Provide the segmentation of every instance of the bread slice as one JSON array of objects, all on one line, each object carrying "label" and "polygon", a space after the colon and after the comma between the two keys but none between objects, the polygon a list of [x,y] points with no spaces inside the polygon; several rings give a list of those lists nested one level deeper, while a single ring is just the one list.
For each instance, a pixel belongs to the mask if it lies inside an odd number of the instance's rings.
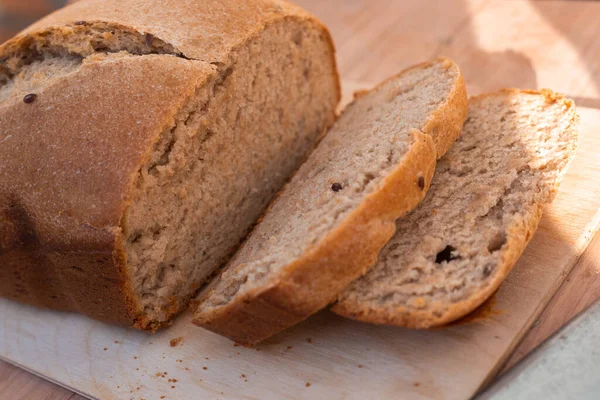
[{"label": "bread slice", "polygon": [[79,312],[104,321],[153,330],[168,324],[177,313],[184,310],[208,277],[226,262],[274,197],[309,154],[335,119],[340,92],[332,42],[327,29],[316,19],[292,4],[276,0],[82,0],[45,18],[0,47],[0,296],[59,310]]},{"label": "bread slice", "polygon": [[332,310],[340,315],[367,322],[422,328],[442,325],[461,317],[473,310],[498,289],[534,234],[544,206],[553,200],[560,181],[573,157],[576,148],[578,119],[573,102],[551,91],[531,91],[506,90],[470,99],[468,117],[462,135],[439,163],[427,197],[414,212],[397,222],[397,233],[381,252],[378,262],[366,275],[352,283],[339,297]]},{"label": "bread slice", "polygon": [[195,313],[194,323],[244,344],[256,343],[285,328],[302,320],[330,303],[340,291],[375,262],[378,252],[394,233],[394,220],[414,208],[423,199],[433,174],[437,157],[445,153],[460,131],[466,115],[467,100],[465,87],[458,67],[446,58],[410,68],[368,92],[360,93],[289,183],[283,189],[252,233],[218,279],[200,296]]}]

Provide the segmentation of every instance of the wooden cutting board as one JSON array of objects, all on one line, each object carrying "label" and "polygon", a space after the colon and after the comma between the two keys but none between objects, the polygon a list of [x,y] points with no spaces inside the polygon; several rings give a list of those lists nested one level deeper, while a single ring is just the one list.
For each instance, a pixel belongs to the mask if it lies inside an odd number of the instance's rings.
[{"label": "wooden cutting board", "polygon": [[[233,342],[191,325],[189,313],[183,316],[170,328],[156,335],[104,325],[81,316],[37,309],[0,299],[0,358],[24,368],[88,397],[104,399],[272,399],[289,398],[366,399],[463,399],[471,397],[490,377],[494,376],[547,303],[598,229],[600,199],[600,110],[582,108],[579,150],[554,204],[546,209],[539,230],[509,278],[490,302],[463,323],[444,329],[429,331],[415,331],[398,328],[374,326],[347,320],[325,311],[255,348],[236,347]],[[346,94],[362,86],[346,84]]]}]

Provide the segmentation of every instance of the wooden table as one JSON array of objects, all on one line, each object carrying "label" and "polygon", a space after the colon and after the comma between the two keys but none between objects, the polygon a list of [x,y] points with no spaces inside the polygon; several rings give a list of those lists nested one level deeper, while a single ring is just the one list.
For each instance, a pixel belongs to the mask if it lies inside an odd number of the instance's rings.
[{"label": "wooden table", "polygon": [[[548,87],[569,95],[581,106],[600,108],[600,42],[595,39],[600,36],[600,3],[584,1],[540,1],[534,2],[494,0],[402,0],[295,0],[301,5],[322,19],[330,28],[337,44],[339,65],[343,79],[360,82],[371,82],[383,79],[414,63],[440,55],[449,56],[460,65],[466,78],[470,95],[509,86],[529,88]],[[556,330],[600,297],[600,236],[596,236],[549,305],[513,355],[506,368],[517,362]],[[77,395],[16,368],[0,362],[0,400],[37,399],[83,399]],[[480,35],[480,26],[497,25],[493,34]],[[505,34],[504,25],[510,25],[512,34]],[[7,35],[6,28],[0,27],[0,35]],[[5,0],[6,4],[25,3]]]}]

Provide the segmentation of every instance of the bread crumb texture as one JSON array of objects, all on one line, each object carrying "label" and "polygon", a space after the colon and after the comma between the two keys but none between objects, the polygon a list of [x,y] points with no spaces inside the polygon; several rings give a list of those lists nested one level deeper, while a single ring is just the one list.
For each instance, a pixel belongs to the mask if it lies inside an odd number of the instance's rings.
[{"label": "bread crumb texture", "polygon": [[379,250],[391,236],[395,219],[412,209],[423,198],[432,176],[438,151],[445,152],[446,142],[455,140],[466,117],[466,95],[459,68],[448,59],[440,59],[413,67],[390,79],[369,92],[359,94],[273,202],[253,231],[216,281],[200,297],[195,317],[196,322],[244,344],[255,343],[325,307],[345,285],[364,272],[374,261]]},{"label": "bread crumb texture", "polygon": [[424,328],[445,324],[465,315],[477,307],[497,289],[519,257],[535,232],[544,206],[553,200],[560,181],[574,155],[577,142],[578,117],[573,102],[548,90],[542,92],[506,90],[497,93],[479,96],[470,100],[468,117],[461,136],[447,154],[440,160],[427,197],[411,214],[397,221],[397,233],[381,252],[378,262],[370,272],[350,285],[341,295],[333,311],[347,317],[369,322]]}]

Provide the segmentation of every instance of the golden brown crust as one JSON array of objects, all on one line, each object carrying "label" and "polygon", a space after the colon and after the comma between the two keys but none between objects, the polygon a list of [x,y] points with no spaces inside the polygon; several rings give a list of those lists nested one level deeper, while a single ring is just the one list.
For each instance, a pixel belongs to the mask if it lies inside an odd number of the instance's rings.
[{"label": "golden brown crust", "polygon": [[38,35],[57,30],[69,35],[78,24],[104,23],[108,26],[133,31],[142,35],[151,37],[173,47],[173,53],[187,58],[217,65],[228,63],[230,54],[237,48],[244,45],[274,22],[289,18],[309,23],[322,32],[330,47],[333,68],[331,73],[336,78],[338,97],[341,98],[341,89],[335,55],[335,47],[329,30],[322,22],[298,6],[283,0],[205,0],[199,1],[163,0],[81,0],[45,17],[32,25],[4,44],[0,50],[0,56],[8,49],[13,49],[21,43],[29,36]]},{"label": "golden brown crust", "polygon": [[[385,309],[380,310],[369,307],[362,307],[360,303],[350,302],[338,302],[331,308],[335,313],[344,317],[374,324],[391,325],[420,329],[424,329],[443,326],[469,314],[480,306],[500,287],[522,254],[533,237],[541,220],[544,204],[534,204],[528,219],[524,220],[508,228],[506,249],[502,254],[502,260],[498,267],[494,276],[485,288],[469,298],[451,305],[430,306],[427,310],[418,310],[406,308],[397,308],[395,313],[391,314]],[[544,89],[539,91],[515,89],[511,88],[472,97],[469,101],[491,96],[495,96],[499,93],[543,95],[548,102],[562,101],[568,109],[574,110],[574,103],[560,94]],[[570,137],[576,138],[579,119],[578,115],[573,111],[571,121],[566,130],[570,133]],[[574,157],[576,146],[576,139],[571,142],[572,146],[568,150],[569,162]],[[551,189],[551,198],[547,199],[549,203],[555,196],[558,186]],[[561,173],[566,173],[567,167]],[[560,178],[556,183],[560,183]]]},{"label": "golden brown crust", "polygon": [[[458,76],[458,81],[449,95],[445,106],[441,107],[434,111],[429,121],[423,129],[432,136],[436,150],[438,159],[446,153],[455,141],[462,130],[463,125],[467,115],[468,107],[468,101],[466,87],[462,74],[456,64],[451,60],[445,57],[439,57],[432,61],[428,61],[417,64],[381,82],[371,90],[376,90],[391,81],[396,79],[401,75],[411,71],[427,67],[435,63],[441,63],[447,69],[455,69]],[[360,90],[354,93],[354,98],[357,99],[367,94],[370,90]]]},{"label": "golden brown crust", "polygon": [[[147,329],[160,328],[139,314],[134,295],[129,289],[122,233],[122,218],[135,176],[162,132],[174,123],[174,116],[199,87],[213,77],[217,69],[228,62],[232,51],[245,44],[272,23],[289,17],[303,21],[321,31],[331,48],[331,56],[334,60],[333,42],[326,28],[313,17],[299,8],[279,0],[210,0],[187,2],[176,0],[83,0],[63,9],[39,21],[0,47],[0,63],[34,39],[39,40],[51,32],[60,35],[72,35],[75,27],[95,22],[138,33],[152,42],[155,38],[175,49],[174,56],[162,55],[131,56],[98,63],[86,63],[73,74],[44,89],[33,105],[17,101],[0,104],[0,160],[0,245],[0,296],[53,309],[79,312],[96,319]],[[338,99],[340,96],[338,74],[334,61],[332,74],[338,82]]]},{"label": "golden brown crust", "polygon": [[[466,91],[461,77],[448,100],[424,127],[423,131],[412,130],[414,142],[402,163],[383,181],[379,190],[372,194],[337,227],[301,258],[285,267],[279,279],[266,287],[251,291],[224,306],[195,314],[194,323],[243,344],[254,344],[304,319],[329,304],[349,283],[363,274],[374,264],[381,249],[394,233],[396,219],[411,210],[424,198],[434,173],[437,153],[431,134],[431,130],[444,128],[447,137],[458,137],[466,115]],[[424,188],[419,187],[419,177],[422,173],[425,183]]]},{"label": "golden brown crust", "polygon": [[175,47],[176,51],[191,59],[199,60],[209,63],[226,63],[231,50],[262,30],[265,25],[286,16],[295,16],[303,18],[311,18],[308,13],[289,3],[276,0],[210,0],[192,1],[170,0],[82,0],[66,7],[38,21],[23,31],[18,37],[58,27],[71,26],[75,24],[101,22],[136,31],[143,35],[149,34]]},{"label": "golden brown crust", "polygon": [[125,257],[121,247],[120,219],[126,204],[126,194],[139,167],[155,140],[173,121],[173,117],[197,86],[202,84],[212,71],[202,63],[192,63],[172,56],[147,56],[122,58],[98,63],[86,63],[72,76],[42,90],[33,104],[26,104],[19,99],[6,102],[0,106],[0,126],[5,127],[0,135],[4,140],[0,148],[3,165],[0,169],[0,213],[3,222],[0,226],[0,259],[3,265],[0,295],[20,301],[63,310],[78,311],[95,318],[123,323],[133,321],[125,285],[124,266]]}]

